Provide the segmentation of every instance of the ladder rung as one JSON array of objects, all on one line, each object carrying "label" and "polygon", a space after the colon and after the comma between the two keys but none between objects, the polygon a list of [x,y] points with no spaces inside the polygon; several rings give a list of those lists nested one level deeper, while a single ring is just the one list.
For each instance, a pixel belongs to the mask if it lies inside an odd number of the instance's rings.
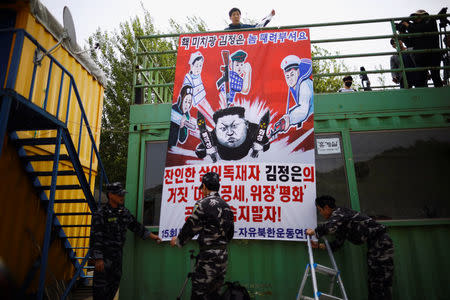
[{"label": "ladder rung", "polygon": [[96,267],[92,266],[87,266],[83,267],[83,269],[93,269]]},{"label": "ladder rung", "polygon": [[86,278],[93,278],[93,275],[82,275],[79,277]]},{"label": "ladder rung", "polygon": [[[21,157],[25,160],[30,162],[31,161],[53,161],[54,159],[54,155],[33,155],[31,156],[27,156]],[[71,160],[69,156],[65,154],[63,154],[59,156],[59,160],[62,161],[62,160],[69,161]]]},{"label": "ladder rung", "polygon": [[59,203],[86,203],[88,202],[84,199],[55,199],[54,203],[56,204]]},{"label": "ladder rung", "polygon": [[61,213],[55,213],[56,216],[65,216],[82,215],[91,215],[91,213],[89,212],[65,212]]},{"label": "ladder rung", "polygon": [[318,296],[320,300],[342,300],[344,299],[335,296],[326,294],[319,292],[318,291]]},{"label": "ladder rung", "polygon": [[316,264],[315,263],[314,267],[316,271],[316,272],[327,275],[334,276],[338,274],[339,272],[333,269],[322,265]]},{"label": "ladder rung", "polygon": [[68,249],[89,249],[89,247],[68,247]]},{"label": "ladder rung", "polygon": [[23,139],[19,139],[15,141],[18,145],[19,144],[23,146],[32,145],[52,145],[56,144],[56,138],[27,138]]},{"label": "ladder rung", "polygon": [[[62,171],[58,171],[57,174],[59,176],[70,176],[77,175],[77,173],[75,171],[71,170],[64,170]],[[52,176],[53,171],[35,171],[37,172],[33,172],[30,174],[37,176]]]},{"label": "ladder rung", "polygon": [[[309,259],[310,263],[307,266],[297,295],[297,299],[312,300],[318,299],[327,300],[344,300],[336,296],[331,295],[334,287],[334,282],[337,276],[339,285],[341,289],[342,294],[345,299],[347,298],[343,284],[341,279],[339,275],[340,273],[337,266],[333,255],[329,245],[328,241],[324,238],[325,243],[333,268],[328,267],[315,263],[313,257],[312,249],[309,236],[307,236],[308,249]],[[327,275],[331,277],[330,294],[322,293],[317,291],[317,281],[315,273],[319,273]],[[307,279],[310,274],[315,292],[313,297],[304,296],[303,292]]]},{"label": "ladder rung", "polygon": [[[81,189],[81,186],[79,185],[56,185],[56,190],[72,190]],[[42,190],[50,190],[51,188],[51,186],[39,186],[41,187],[36,187],[37,189]]]}]

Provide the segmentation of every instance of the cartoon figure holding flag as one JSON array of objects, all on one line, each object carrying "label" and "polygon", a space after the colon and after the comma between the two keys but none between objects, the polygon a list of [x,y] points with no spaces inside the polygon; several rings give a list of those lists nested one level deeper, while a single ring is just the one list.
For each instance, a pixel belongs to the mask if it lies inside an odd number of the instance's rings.
[{"label": "cartoon figure holding flag", "polygon": [[[222,53],[224,64],[222,68],[223,75],[217,82],[217,87],[220,91],[219,97],[223,103],[226,103],[226,107],[230,106],[234,101],[237,92],[246,95],[249,93],[251,86],[251,75],[252,69],[250,63],[246,62],[247,54],[245,51],[241,50],[235,51],[230,57],[228,50],[224,50]],[[231,67],[229,67],[229,56],[231,59]]]},{"label": "cartoon figure holding flag", "polygon": [[[303,123],[313,112],[313,82],[310,78],[312,71],[312,61],[306,58],[302,59],[294,55],[287,55],[281,63],[281,69],[283,70],[286,82],[289,88],[286,107],[286,113],[275,125],[271,135],[273,136],[279,132],[287,132],[291,126],[297,125],[297,128],[301,128]],[[290,107],[291,95],[295,102],[295,104],[291,109]]]}]

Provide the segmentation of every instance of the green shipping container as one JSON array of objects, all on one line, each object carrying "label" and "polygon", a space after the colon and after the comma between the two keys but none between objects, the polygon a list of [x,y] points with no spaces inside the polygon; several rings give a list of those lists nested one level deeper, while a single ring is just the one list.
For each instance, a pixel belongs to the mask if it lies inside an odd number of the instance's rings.
[{"label": "green shipping container", "polygon": [[[314,99],[316,144],[323,139],[333,138],[339,140],[340,152],[331,154],[316,154],[317,195],[330,194],[336,197],[340,205],[353,208],[375,217],[387,225],[395,246],[395,270],[392,299],[450,299],[450,260],[449,256],[450,216],[450,87],[347,93],[317,94]],[[170,122],[170,103],[135,105],[131,106],[127,180],[127,207],[142,222],[157,231],[164,166]],[[247,287],[253,299],[295,299],[308,259],[306,244],[298,242],[235,240],[230,245],[229,267],[226,280],[239,282]],[[189,249],[198,249],[196,242],[191,242],[181,250],[170,248],[167,242],[159,245],[149,241],[141,241],[129,233],[124,253],[123,275],[120,290],[120,299],[176,299],[189,270]],[[367,299],[366,246],[356,246],[347,242],[335,255],[349,299]],[[327,252],[316,250],[315,255],[318,262],[329,266]],[[328,288],[328,278],[319,277],[319,287]],[[190,295],[190,284],[183,298],[188,299]],[[306,290],[312,294],[310,281]]]}]

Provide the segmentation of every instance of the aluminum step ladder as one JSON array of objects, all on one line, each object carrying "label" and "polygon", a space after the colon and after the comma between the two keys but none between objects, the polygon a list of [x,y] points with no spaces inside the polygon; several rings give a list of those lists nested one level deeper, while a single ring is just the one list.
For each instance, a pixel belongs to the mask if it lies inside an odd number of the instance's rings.
[{"label": "aluminum step ladder", "polygon": [[[332,264],[333,268],[325,267],[327,266],[320,265],[314,262],[313,253],[311,244],[311,240],[310,236],[307,236],[307,241],[309,257],[309,264],[307,264],[306,268],[299,290],[297,297],[297,300],[320,300],[324,299],[329,300],[348,300],[342,280],[333,255],[332,251],[326,238],[323,238]],[[328,275],[331,279],[329,291],[327,294],[323,293],[318,290],[316,276],[316,272],[321,274]],[[307,279],[310,274],[311,274],[314,293],[313,297],[304,296],[303,292]],[[333,290],[336,282],[338,284],[341,290],[342,298],[333,295]]]}]

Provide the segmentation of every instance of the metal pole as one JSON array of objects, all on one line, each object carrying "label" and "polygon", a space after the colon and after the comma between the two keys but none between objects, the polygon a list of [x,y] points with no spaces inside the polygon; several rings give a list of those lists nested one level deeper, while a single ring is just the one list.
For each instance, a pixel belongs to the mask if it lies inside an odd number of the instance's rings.
[{"label": "metal pole", "polygon": [[297,296],[296,300],[301,300],[301,298],[306,281],[308,276],[308,272],[309,272],[311,268],[312,267],[308,264],[305,270],[302,280]]},{"label": "metal pole", "polygon": [[47,106],[47,102],[49,93],[52,71],[53,61],[50,57],[50,62],[48,74],[47,83],[45,93],[45,97],[43,105],[43,109],[46,110]]},{"label": "metal pole", "polygon": [[[89,176],[89,182],[88,180],[89,188],[89,189],[91,188],[91,184],[92,170],[93,159],[94,145],[94,141],[92,141],[91,151],[90,158]],[[95,187],[95,184],[94,185]]]},{"label": "metal pole", "polygon": [[310,267],[312,278],[313,287],[314,293],[314,298],[315,300],[319,300],[318,295],[318,291],[316,277],[315,270],[315,266],[312,252],[311,239],[309,235],[307,235],[308,253],[309,255]]},{"label": "metal pole", "polygon": [[396,33],[396,29],[395,25],[394,20],[391,20],[391,27],[393,31],[396,48],[399,58],[400,65],[400,69],[402,69],[402,79],[404,87],[404,88],[408,89],[409,88],[406,75],[405,68],[402,55],[402,51],[400,48],[400,46],[398,36]]},{"label": "metal pole", "polygon": [[46,227],[42,252],[40,273],[39,280],[39,285],[37,299],[42,300],[45,287],[46,269],[47,267],[48,255],[50,244],[51,235],[54,212],[53,208],[54,206],[54,201],[56,192],[57,176],[59,162],[59,158],[61,141],[62,128],[60,126],[57,131],[57,136],[56,140],[52,174],[50,193],[47,210]]},{"label": "metal pole", "polygon": [[60,87],[59,92],[58,101],[57,106],[56,117],[59,121],[59,113],[61,102],[61,98],[63,86],[64,80],[64,72],[62,69],[61,71]]},{"label": "metal pole", "polygon": [[[138,57],[136,54],[135,61],[133,71],[133,79],[132,98],[132,104],[135,104],[135,97],[136,97],[135,93],[135,89],[137,81],[137,77],[138,75],[136,70],[139,68],[138,61]],[[137,39],[136,38],[135,47],[135,53],[138,53],[139,49],[139,45],[138,44],[139,40]]]},{"label": "metal pole", "polygon": [[344,300],[348,300],[342,280],[337,265],[335,261],[334,256],[330,247],[329,244],[328,240],[324,237],[323,237],[331,262],[334,269],[338,272],[337,275],[338,280]]},{"label": "metal pole", "polygon": [[90,257],[91,249],[89,249],[86,255],[83,259],[81,263],[77,269],[74,275],[74,276],[68,285],[61,298],[61,300],[65,300],[67,297],[76,280],[80,275],[81,271],[89,258]]},{"label": "metal pole", "polygon": [[66,111],[65,123],[66,127],[68,125],[68,121],[70,109],[71,94],[72,88],[72,84],[73,80],[71,78],[70,80],[68,92],[68,97]]}]

